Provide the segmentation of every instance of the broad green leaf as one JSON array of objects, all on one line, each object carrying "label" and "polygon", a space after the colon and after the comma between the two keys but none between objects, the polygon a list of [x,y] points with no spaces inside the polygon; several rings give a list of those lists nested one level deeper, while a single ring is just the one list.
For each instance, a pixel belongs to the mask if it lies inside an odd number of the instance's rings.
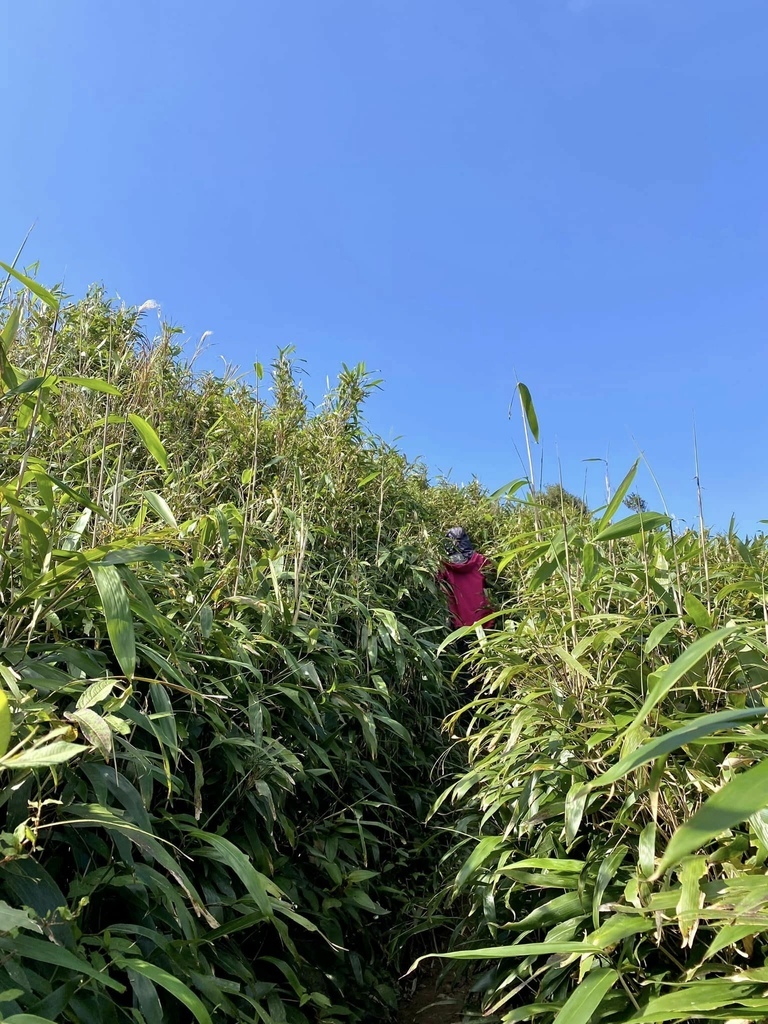
[{"label": "broad green leaf", "polygon": [[593,949],[606,950],[612,949],[626,938],[654,930],[655,925],[652,919],[648,916],[636,912],[634,913],[616,913],[607,918],[600,927],[588,936],[587,941],[592,944]]},{"label": "broad green leaf", "polygon": [[137,431],[148,451],[163,470],[167,470],[168,466],[167,452],[155,430],[145,419],[134,413],[128,414],[128,419]]},{"label": "broad green leaf", "polygon": [[648,637],[644,646],[644,651],[646,655],[652,653],[660,644],[670,631],[680,624],[678,617],[664,620],[656,625],[652,630]]},{"label": "broad green leaf", "polygon": [[628,537],[643,533],[647,533],[661,526],[668,526],[671,521],[670,517],[662,513],[648,511],[628,516],[621,520],[606,527],[597,533],[594,538],[594,542],[605,542]]},{"label": "broad green leaf", "polygon": [[522,407],[528,427],[536,443],[539,443],[539,425],[529,388],[524,384],[520,382],[517,385]]},{"label": "broad green leaf", "polygon": [[18,770],[22,769],[43,768],[68,761],[74,757],[88,750],[88,746],[58,740],[47,744],[38,745],[27,751],[5,757],[0,762],[0,767]]},{"label": "broad green leaf", "polygon": [[454,885],[456,889],[460,888],[501,848],[510,843],[504,836],[488,836],[481,838],[457,874]]},{"label": "broad green leaf", "polygon": [[613,986],[618,978],[617,971],[607,968],[601,968],[590,971],[580,983],[554,1018],[553,1024],[588,1024],[593,1014],[601,1004],[606,994]]},{"label": "broad green leaf", "polygon": [[84,388],[84,389],[116,396],[121,396],[121,391],[107,381],[100,378],[92,378],[72,376],[58,378],[59,381]]},{"label": "broad green leaf", "polygon": [[590,788],[582,782],[574,782],[566,795],[565,806],[565,823],[566,842],[569,847],[574,841],[579,830]]},{"label": "broad green leaf", "polygon": [[693,593],[686,593],[684,600],[685,610],[698,628],[708,630],[712,630],[712,623],[710,614],[700,600]]},{"label": "broad green leaf", "polygon": [[521,943],[500,946],[486,947],[468,950],[459,950],[446,953],[432,953],[423,955],[416,960],[407,973],[411,973],[420,963],[431,958],[459,960],[481,960],[515,958],[534,956],[573,955],[595,954],[596,946],[585,942],[565,941]]},{"label": "broad green leaf", "polygon": [[16,279],[54,311],[58,311],[60,306],[59,300],[49,291],[33,279],[23,274],[4,262],[0,261],[0,267]]},{"label": "broad green leaf", "polygon": [[0,948],[7,953],[36,962],[52,965],[71,971],[77,975],[83,976],[96,980],[99,984],[112,990],[121,993],[125,991],[125,987],[112,979],[104,969],[96,969],[89,962],[49,940],[19,935],[12,938],[0,937]]},{"label": "broad green leaf", "polygon": [[3,1018],[4,1024],[55,1024],[55,1022],[35,1014],[19,1013]]},{"label": "broad green leaf", "polygon": [[522,919],[506,926],[511,930],[518,931],[532,931],[539,928],[549,927],[555,924],[567,921],[583,919],[586,915],[581,895],[577,892],[569,892],[549,900],[537,907]]},{"label": "broad green leaf", "polygon": [[105,759],[109,759],[112,753],[112,732],[105,720],[90,708],[83,708],[67,714],[65,717],[78,725],[87,741],[93,746],[97,748]]},{"label": "broad green leaf", "polygon": [[8,390],[0,396],[0,400],[5,400],[25,394],[30,394],[38,390],[47,378],[43,376],[36,376],[25,380],[14,387]]},{"label": "broad green leaf", "polygon": [[105,617],[109,636],[115,656],[123,672],[130,678],[134,675],[136,667],[136,649],[133,619],[131,614],[128,597],[118,570],[113,565],[91,564],[90,568],[100,596]]},{"label": "broad green leaf", "polygon": [[713,648],[727,638],[740,630],[740,626],[729,626],[717,630],[698,639],[692,644],[673,662],[649,676],[650,690],[643,705],[632,724],[637,725],[642,723],[650,712],[683,677],[697,666]]},{"label": "broad green leaf", "polygon": [[4,757],[9,747],[12,729],[12,718],[9,703],[4,690],[0,689],[0,760]]},{"label": "broad green leaf", "polygon": [[669,868],[678,863],[687,855],[701,849],[723,832],[740,824],[759,811],[768,806],[768,758],[733,778],[707,800],[696,813],[673,833],[653,878],[657,879]]},{"label": "broad green leaf", "polygon": [[11,907],[5,900],[0,900],[0,932],[6,933],[23,928],[40,933],[42,929],[39,923],[33,920],[29,915],[28,910]]},{"label": "broad green leaf", "polygon": [[754,924],[737,925],[726,924],[718,930],[706,951],[705,960],[710,960],[720,951],[730,946],[734,946],[745,938],[754,935],[761,930],[761,926]]},{"label": "broad green leaf", "polygon": [[618,511],[632,484],[636,475],[639,463],[638,459],[633,465],[619,486],[609,503],[604,513],[597,526],[597,530],[598,534],[608,526],[614,514]]},{"label": "broad green leaf", "polygon": [[599,928],[599,916],[603,897],[607,888],[627,854],[629,848],[625,845],[620,846],[602,861],[597,876],[593,898],[593,923],[595,928]]},{"label": "broad green leaf", "polygon": [[679,876],[681,884],[680,897],[676,906],[679,927],[683,941],[683,947],[692,947],[694,938],[698,927],[700,909],[703,905],[705,896],[699,885],[700,879],[707,874],[707,862],[705,857],[697,856],[693,856],[684,858]]},{"label": "broad green leaf", "polygon": [[655,822],[651,821],[642,829],[638,842],[638,865],[641,873],[644,878],[650,878],[654,872],[657,831],[657,827]]},{"label": "broad green leaf", "polygon": [[648,1024],[673,1020],[710,1019],[707,1012],[721,1009],[729,1005],[742,1005],[750,997],[758,994],[758,988],[747,984],[713,981],[699,981],[686,984],[674,991],[651,999],[640,1011],[637,1015],[631,1017],[625,1024]]},{"label": "broad green leaf", "polygon": [[765,716],[768,712],[768,707],[752,707],[723,711],[701,716],[675,730],[656,737],[632,752],[588,784],[589,788],[609,786],[636,769],[696,740],[736,724]]},{"label": "broad green leaf", "polygon": [[115,685],[115,680],[107,678],[95,681],[88,686],[83,692],[77,702],[76,707],[77,710],[86,709],[103,702],[109,698]]},{"label": "broad green leaf", "polygon": [[178,529],[178,524],[170,508],[164,498],[159,494],[153,491],[146,491],[144,495],[146,502],[159,518],[163,520],[166,524],[176,530]]},{"label": "broad green leaf", "polygon": [[207,844],[211,849],[207,855],[230,868],[234,875],[243,883],[259,909],[267,917],[272,917],[273,911],[270,896],[279,898],[283,895],[280,889],[266,876],[256,870],[249,859],[238,847],[222,836],[197,829],[190,829],[188,834]]},{"label": "broad green leaf", "polygon": [[211,1018],[203,1003],[192,991],[189,987],[177,978],[155,965],[139,959],[119,957],[115,957],[113,962],[116,966],[143,976],[165,989],[183,1004],[193,1015],[199,1024],[212,1024]]}]

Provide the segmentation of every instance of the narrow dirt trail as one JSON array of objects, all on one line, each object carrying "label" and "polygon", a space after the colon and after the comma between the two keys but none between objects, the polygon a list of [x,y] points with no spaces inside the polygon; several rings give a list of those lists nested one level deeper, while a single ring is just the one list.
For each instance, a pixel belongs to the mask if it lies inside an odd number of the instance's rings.
[{"label": "narrow dirt trail", "polygon": [[426,977],[417,987],[413,994],[400,1011],[398,1015],[398,1024],[462,1024],[466,999],[466,991],[460,988],[454,988],[449,985],[442,984],[438,976]]}]

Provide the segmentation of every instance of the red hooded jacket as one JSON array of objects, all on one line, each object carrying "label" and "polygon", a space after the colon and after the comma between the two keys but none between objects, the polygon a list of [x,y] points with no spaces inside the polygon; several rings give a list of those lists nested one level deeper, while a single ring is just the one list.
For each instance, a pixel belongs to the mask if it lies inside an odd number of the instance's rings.
[{"label": "red hooded jacket", "polygon": [[438,575],[438,579],[448,598],[449,611],[455,628],[472,625],[487,615],[493,610],[488,603],[484,590],[485,583],[484,572],[493,565],[488,558],[476,552],[466,562],[460,563],[446,562]]}]

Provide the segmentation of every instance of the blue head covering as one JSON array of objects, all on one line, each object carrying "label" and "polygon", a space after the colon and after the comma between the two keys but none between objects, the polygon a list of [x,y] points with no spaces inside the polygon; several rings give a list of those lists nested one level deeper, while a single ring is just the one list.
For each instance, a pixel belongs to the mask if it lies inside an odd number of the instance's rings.
[{"label": "blue head covering", "polygon": [[464,528],[457,526],[449,529],[446,533],[446,551],[449,559],[452,563],[457,564],[465,563],[474,554],[475,550]]}]

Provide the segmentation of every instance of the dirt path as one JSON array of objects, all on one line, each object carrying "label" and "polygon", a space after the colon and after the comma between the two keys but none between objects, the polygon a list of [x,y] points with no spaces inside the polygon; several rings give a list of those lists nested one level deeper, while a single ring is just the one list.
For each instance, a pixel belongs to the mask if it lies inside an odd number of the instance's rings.
[{"label": "dirt path", "polygon": [[398,1024],[460,1024],[463,1020],[463,1011],[466,999],[466,991],[441,985],[437,977],[425,978],[402,1008],[398,1016]]}]

